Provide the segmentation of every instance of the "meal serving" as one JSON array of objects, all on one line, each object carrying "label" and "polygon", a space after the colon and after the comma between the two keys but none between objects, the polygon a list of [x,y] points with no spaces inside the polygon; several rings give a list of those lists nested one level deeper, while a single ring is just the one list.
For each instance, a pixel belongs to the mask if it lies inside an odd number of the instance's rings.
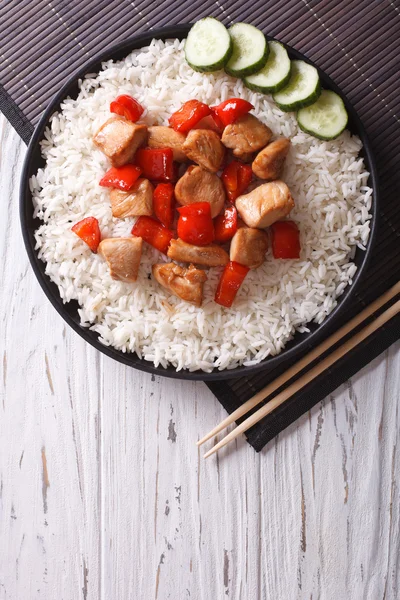
[{"label": "meal serving", "polygon": [[76,99],[67,98],[52,118],[40,146],[46,163],[30,181],[35,213],[43,222],[35,234],[39,256],[46,264],[46,273],[58,286],[63,301],[78,300],[81,324],[98,332],[102,342],[160,365],[192,370],[232,369],[239,365],[251,365],[280,352],[296,331],[306,332],[308,322],[322,323],[354,276],[357,267],[352,260],[356,247],[364,249],[368,240],[372,191],[367,184],[369,175],[360,156],[361,142],[346,129],[347,114],[341,98],[329,90],[322,90],[317,70],[306,62],[290,60],[283,45],[269,41],[253,26],[238,22],[228,30],[216,20],[209,17],[194,24],[186,40],[155,41],[118,62],[107,61],[100,72],[85,76]]}]

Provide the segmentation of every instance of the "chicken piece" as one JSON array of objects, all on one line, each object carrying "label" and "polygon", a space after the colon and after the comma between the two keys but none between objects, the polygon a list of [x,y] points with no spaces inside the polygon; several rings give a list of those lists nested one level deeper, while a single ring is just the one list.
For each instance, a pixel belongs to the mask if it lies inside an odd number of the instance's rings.
[{"label": "chicken piece", "polygon": [[277,179],[281,176],[283,169],[285,160],[289,151],[291,143],[289,139],[285,138],[279,138],[269,144],[262,150],[258,153],[252,164],[252,170],[257,177],[271,181]]},{"label": "chicken piece", "polygon": [[199,202],[209,202],[211,206],[211,214],[212,218],[218,215],[221,211],[224,205],[225,199],[225,192],[223,184],[218,176],[205,170],[198,166],[190,166],[182,177],[178,181],[175,187],[175,195],[177,202],[181,205],[187,205]]},{"label": "chicken piece", "polygon": [[148,128],[148,146],[151,148],[171,148],[173,151],[173,160],[179,162],[189,162],[183,149],[183,145],[186,139],[184,135],[167,126],[152,126]]},{"label": "chicken piece", "polygon": [[259,186],[247,194],[240,196],[236,199],[236,207],[242,219],[248,227],[259,228],[264,228],[269,226],[276,221],[288,215],[294,206],[294,202],[288,187],[284,182],[277,180]]},{"label": "chicken piece", "polygon": [[113,166],[119,167],[132,161],[138,148],[146,142],[147,138],[147,127],[142,124],[137,124],[127,120],[123,117],[118,116],[109,119],[102,125],[93,138],[94,142],[110,160]]},{"label": "chicken piece", "polygon": [[222,162],[224,158],[225,150],[218,134],[214,131],[203,129],[192,129],[187,136],[183,148],[188,158],[192,160],[208,171],[215,173],[220,170]]},{"label": "chicken piece", "polygon": [[237,231],[231,241],[230,252],[230,260],[234,261],[253,269],[259,267],[264,261],[266,252],[268,248],[268,236],[266,232],[260,229],[248,228],[240,228]]},{"label": "chicken piece", "polygon": [[201,247],[187,243],[180,239],[172,239],[167,254],[169,258],[177,261],[197,264],[207,266],[219,266],[226,265],[229,261],[229,254],[219,246],[213,244]]},{"label": "chicken piece", "polygon": [[192,264],[187,268],[183,268],[174,263],[164,263],[162,264],[156,264],[152,266],[152,271],[153,275],[160,285],[170,290],[175,295],[185,301],[200,307],[202,303],[204,282],[208,279],[204,271],[196,269]]},{"label": "chicken piece", "polygon": [[239,118],[233,123],[225,127],[222,136],[222,143],[228,148],[232,149],[234,156],[239,158],[248,154],[259,150],[268,144],[272,136],[272,131],[263,123],[253,115],[248,114]]},{"label": "chicken piece", "polygon": [[129,217],[145,215],[151,216],[153,213],[153,187],[149,180],[141,178],[139,178],[135,183],[132,189],[127,192],[114,188],[110,190],[110,197],[112,212],[112,216],[123,219]]},{"label": "chicken piece", "polygon": [[130,238],[108,238],[101,241],[98,248],[98,253],[104,257],[108,264],[111,276],[113,279],[125,282],[135,282],[137,278],[142,250],[142,238],[138,237],[132,237]]}]

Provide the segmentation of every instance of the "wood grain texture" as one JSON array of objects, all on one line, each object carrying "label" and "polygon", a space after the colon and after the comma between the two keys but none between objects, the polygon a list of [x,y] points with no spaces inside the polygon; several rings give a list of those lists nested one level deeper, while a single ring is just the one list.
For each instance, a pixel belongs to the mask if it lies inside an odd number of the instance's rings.
[{"label": "wood grain texture", "polygon": [[23,248],[18,219],[18,180],[26,148],[2,116],[0,120],[0,187],[3,210],[0,222],[1,277],[0,348],[1,353],[0,444],[0,600],[129,600],[172,599],[217,600],[228,597],[234,600],[317,600],[396,600],[400,583],[399,559],[400,543],[399,438],[400,344],[396,345],[278,437],[258,455],[243,439],[205,462],[194,442],[225,416],[223,410],[204,384],[166,380],[134,371],[103,357],[67,328],[47,300],[36,281]]}]

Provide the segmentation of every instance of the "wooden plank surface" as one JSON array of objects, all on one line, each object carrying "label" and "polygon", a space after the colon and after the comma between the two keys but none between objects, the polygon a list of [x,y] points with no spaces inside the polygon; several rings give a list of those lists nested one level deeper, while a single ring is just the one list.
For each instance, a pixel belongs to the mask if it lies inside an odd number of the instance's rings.
[{"label": "wooden plank surface", "polygon": [[0,314],[1,387],[0,410],[0,600],[13,600],[168,600],[217,600],[227,597],[237,600],[338,600],[396,600],[400,583],[399,560],[400,543],[399,440],[400,343],[396,345],[278,437],[258,455],[243,439],[208,461],[203,461],[194,442],[224,416],[224,411],[205,385],[154,378],[117,364],[96,352],[65,326],[38,286],[23,248],[18,219],[18,181],[26,148],[2,116],[0,120],[0,187],[3,209],[0,224],[1,273]]}]

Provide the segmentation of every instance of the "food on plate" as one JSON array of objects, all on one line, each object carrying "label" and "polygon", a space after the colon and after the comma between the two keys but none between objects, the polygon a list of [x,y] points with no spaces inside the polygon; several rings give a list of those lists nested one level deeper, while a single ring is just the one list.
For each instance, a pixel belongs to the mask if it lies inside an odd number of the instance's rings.
[{"label": "food on plate", "polygon": [[203,289],[204,283],[207,279],[207,275],[204,271],[197,269],[191,264],[188,268],[184,268],[174,263],[164,263],[162,264],[153,264],[152,269],[153,275],[160,285],[168,289],[174,294],[184,301],[199,307],[201,306],[203,298]]},{"label": "food on plate", "polygon": [[152,217],[146,216],[140,216],[135,223],[132,229],[131,233],[135,236],[142,238],[147,243],[164,254],[167,254],[169,245],[174,235],[174,232],[167,228]]},{"label": "food on plate", "polygon": [[71,228],[73,232],[85,242],[89,247],[93,253],[96,253],[101,239],[101,234],[97,218],[93,217],[87,217],[77,223]]},{"label": "food on plate", "polygon": [[229,32],[233,45],[232,55],[226,64],[225,69],[228,74],[238,77],[243,77],[258,72],[265,64],[267,60],[269,52],[269,47],[267,42],[263,33],[255,27],[246,23],[236,23],[230,27]]},{"label": "food on plate", "polygon": [[205,201],[209,203],[211,208],[211,216],[216,217],[221,211],[224,205],[225,199],[225,194],[224,187],[219,177],[215,174],[205,170],[199,166],[189,166],[184,175],[178,180],[175,189],[175,194],[177,202],[183,206]]},{"label": "food on plate", "polygon": [[289,188],[283,181],[278,180],[266,183],[257,187],[247,194],[239,196],[236,201],[236,207],[240,216],[248,227],[259,228],[263,229],[273,224],[274,222],[287,216],[294,207],[294,202]]},{"label": "food on plate", "polygon": [[124,117],[128,120],[134,122],[138,121],[145,109],[139,104],[136,99],[129,95],[124,94],[116,97],[110,104],[110,112],[117,114]]},{"label": "food on plate", "polygon": [[134,160],[137,166],[139,166],[142,172],[143,176],[153,181],[160,182],[176,181],[178,174],[176,164],[173,157],[173,150],[170,148],[141,148],[135,153]]},{"label": "food on plate", "polygon": [[200,122],[202,119],[211,114],[211,108],[206,104],[196,99],[192,99],[184,103],[177,111],[173,113],[169,119],[169,124],[176,132],[186,133]]},{"label": "food on plate", "polygon": [[127,164],[120,167],[111,167],[99,182],[99,186],[115,188],[125,191],[128,191],[132,189],[135,183],[141,174],[141,169],[133,164]]},{"label": "food on plate", "polygon": [[267,61],[263,68],[257,72],[244,78],[245,85],[251,90],[263,93],[267,93],[276,92],[283,88],[289,81],[291,69],[291,63],[287,51],[283,45],[276,41],[268,41],[269,51]]},{"label": "food on plate", "polygon": [[143,124],[136,124],[122,117],[112,117],[105,122],[95,134],[93,140],[96,145],[110,160],[113,166],[118,167],[122,166],[132,161],[138,148],[144,144],[147,138],[147,127]]},{"label": "food on plate", "polygon": [[348,116],[343,101],[338,94],[329,90],[323,90],[317,101],[311,105],[300,109],[297,114],[297,120],[300,127],[303,131],[323,140],[329,140],[334,139],[340,135],[347,126],[348,120]]},{"label": "food on plate", "polygon": [[132,237],[128,238],[106,238],[101,241],[98,248],[98,252],[106,260],[112,278],[118,280],[125,282],[135,282],[137,279],[142,250],[142,239],[138,237]]},{"label": "food on plate", "polygon": [[222,266],[229,262],[229,254],[222,248],[215,244],[204,246],[198,246],[184,242],[184,241],[178,238],[177,240],[172,239],[167,253],[168,257],[179,262],[184,262],[211,267]]},{"label": "food on plate", "polygon": [[204,169],[213,173],[219,172],[225,155],[225,149],[218,134],[214,131],[203,129],[192,129],[187,135],[183,148],[186,155],[189,159],[195,162]]},{"label": "food on plate", "polygon": [[217,216],[214,221],[214,241],[221,243],[225,243],[229,241],[235,234],[237,230],[238,226],[238,222],[237,211],[236,207],[232,206],[227,206],[223,213]]},{"label": "food on plate", "polygon": [[254,109],[254,106],[249,102],[241,98],[230,98],[211,108],[213,117],[220,126],[221,128],[226,127],[237,121],[241,117],[243,117],[248,114],[250,110]]},{"label": "food on plate", "polygon": [[153,203],[154,213],[156,217],[166,228],[170,229],[172,228],[175,216],[175,197],[173,184],[169,183],[159,183],[156,187],[153,194]]},{"label": "food on plate", "polygon": [[[317,69],[305,61],[297,60],[291,61],[284,46],[276,40],[267,43],[263,33],[254,26],[244,23],[236,23],[227,31],[225,27],[212,18],[206,18],[195,23],[189,33],[186,43],[186,59],[193,69],[203,71],[215,71],[225,66],[226,73],[243,79],[244,84],[251,90],[262,93],[273,93],[273,98],[280,109],[285,112],[298,111],[311,106],[311,110],[296,115],[300,128],[307,133],[323,140],[329,140],[337,138],[347,126],[348,116],[342,100],[336,93],[322,89]],[[216,122],[218,118],[215,112],[216,107],[210,107]],[[243,153],[242,158],[245,162],[250,161],[247,153]],[[229,123],[220,121],[220,127]],[[220,59],[215,61],[216,53]],[[321,95],[324,97],[318,102]]]},{"label": "food on plate", "polygon": [[214,18],[210,17],[206,17],[196,22],[191,29],[188,35],[185,45],[185,57],[188,63],[195,70],[202,72],[214,71],[223,67],[229,59],[232,53],[233,46],[231,37],[224,25]]},{"label": "food on plate", "polygon": [[229,201],[233,203],[239,195],[245,192],[252,180],[253,173],[250,165],[246,165],[241,162],[233,160],[226,166],[221,175],[221,176]]},{"label": "food on plate", "polygon": [[257,154],[252,164],[252,169],[254,173],[258,178],[266,180],[272,180],[279,179],[282,173],[285,161],[290,148],[290,140],[286,138],[279,138],[269,144]]},{"label": "food on plate", "polygon": [[321,92],[321,86],[317,69],[311,65],[301,60],[294,60],[291,64],[291,70],[289,80],[285,87],[274,93],[273,98],[280,109],[286,112],[294,111],[312,104],[317,100]]},{"label": "food on plate", "polygon": [[271,243],[273,256],[277,259],[296,259],[300,258],[300,252],[301,248],[300,241],[300,233],[297,224],[292,221],[287,220],[285,221],[276,221],[271,227]]},{"label": "food on plate", "polygon": [[251,114],[248,114],[241,117],[231,124],[225,127],[222,136],[222,143],[228,148],[232,149],[233,155],[240,158],[263,148],[270,140],[272,136],[272,131],[265,123],[261,122],[258,118]]},{"label": "food on plate", "polygon": [[268,236],[265,230],[243,227],[238,229],[232,239],[230,249],[230,260],[245,266],[251,269],[255,269],[263,264],[268,247]]},{"label": "food on plate", "polygon": [[178,208],[179,216],[177,224],[177,235],[183,240],[188,243],[201,246],[207,245],[214,241],[214,226],[212,218],[211,205],[207,202],[199,202]]},{"label": "food on plate", "polygon": [[187,162],[188,159],[183,149],[183,145],[186,139],[185,135],[167,126],[150,126],[148,129],[148,141],[147,143],[149,148],[162,148],[160,149],[169,148],[173,150],[173,160],[179,162]]},{"label": "food on plate", "polygon": [[[60,112],[54,114],[41,144],[46,163],[30,181],[36,218],[42,222],[35,234],[39,256],[46,264],[46,273],[57,286],[64,301],[77,300],[82,324],[96,332],[102,342],[124,352],[135,352],[142,358],[158,366],[207,371],[252,365],[280,352],[297,331],[306,332],[310,322],[320,324],[336,305],[337,299],[354,278],[357,268],[352,259],[356,247],[364,248],[368,240],[371,196],[359,139],[347,130],[340,134],[346,114],[339,101],[323,92],[311,107],[290,113],[280,111],[271,97],[249,89],[244,82],[224,73],[231,39],[223,25],[205,20],[193,44],[203,67],[212,67],[212,56],[224,55],[224,61],[212,75],[195,71],[185,62],[185,42],[154,40],[148,47],[136,50],[122,61],[104,63],[100,76],[91,75],[81,81],[78,99],[65,99]],[[271,44],[268,62],[254,76],[256,85],[278,85],[288,71],[287,54]],[[183,148],[205,138],[224,150],[224,159],[217,172],[207,171],[217,168],[216,156]],[[282,138],[291,141],[283,172],[277,175],[276,163]],[[336,138],[320,141],[315,135]]]},{"label": "food on plate", "polygon": [[153,213],[153,187],[149,180],[141,178],[140,177],[128,192],[122,191],[114,187],[110,192],[110,200],[113,217],[122,219],[130,217],[145,215],[151,216]]},{"label": "food on plate", "polygon": [[230,261],[225,267],[220,279],[218,285],[215,295],[215,302],[220,305],[229,308],[231,307],[239,289],[249,271],[249,267],[235,262]]}]

